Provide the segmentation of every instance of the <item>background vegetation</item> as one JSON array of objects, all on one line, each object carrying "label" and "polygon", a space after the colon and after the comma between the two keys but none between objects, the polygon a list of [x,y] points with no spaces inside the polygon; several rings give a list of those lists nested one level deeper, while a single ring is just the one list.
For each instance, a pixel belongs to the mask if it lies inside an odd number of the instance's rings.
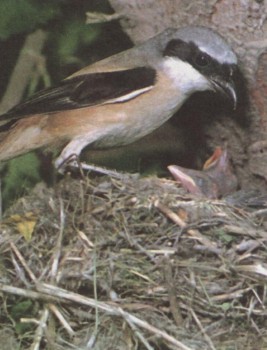
[{"label": "background vegetation", "polygon": [[[3,97],[23,46],[29,34],[41,29],[47,33],[46,41],[37,67],[38,71],[37,78],[33,74],[24,93],[24,98],[45,87],[55,84],[77,70],[93,62],[127,48],[131,46],[131,42],[122,31],[117,22],[111,22],[104,24],[96,24],[90,25],[86,24],[86,11],[109,13],[113,12],[106,0],[99,1],[95,0],[78,0],[74,1],[68,0],[48,0],[44,2],[40,0],[1,0],[0,7],[0,70],[1,74],[0,85],[0,93]],[[34,153],[23,156],[9,162],[2,167],[2,197],[5,208],[16,197],[22,194],[41,179],[51,180],[51,157],[47,162],[43,155]]]}]

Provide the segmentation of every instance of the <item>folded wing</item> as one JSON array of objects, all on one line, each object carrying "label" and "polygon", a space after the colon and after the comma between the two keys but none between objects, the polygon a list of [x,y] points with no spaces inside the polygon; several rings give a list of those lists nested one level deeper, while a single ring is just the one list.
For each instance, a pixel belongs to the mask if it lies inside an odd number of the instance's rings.
[{"label": "folded wing", "polygon": [[120,71],[92,73],[76,76],[62,81],[58,86],[45,89],[35,94],[27,100],[17,105],[5,114],[0,117],[1,124],[16,119],[35,114],[43,114],[86,107],[100,104],[115,103],[122,103],[139,95],[151,89],[155,83],[156,77],[156,72],[153,68],[144,66]]}]

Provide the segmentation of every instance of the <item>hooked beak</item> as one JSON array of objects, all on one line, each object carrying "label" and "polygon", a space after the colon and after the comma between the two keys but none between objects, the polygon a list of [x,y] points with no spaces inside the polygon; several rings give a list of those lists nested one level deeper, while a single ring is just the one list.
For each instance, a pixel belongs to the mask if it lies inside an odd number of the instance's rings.
[{"label": "hooked beak", "polygon": [[224,96],[229,100],[230,100],[233,110],[235,110],[237,106],[237,100],[236,89],[234,81],[230,78],[228,80],[224,80],[220,77],[219,76],[215,76],[210,79],[214,91],[217,92],[221,93]]}]

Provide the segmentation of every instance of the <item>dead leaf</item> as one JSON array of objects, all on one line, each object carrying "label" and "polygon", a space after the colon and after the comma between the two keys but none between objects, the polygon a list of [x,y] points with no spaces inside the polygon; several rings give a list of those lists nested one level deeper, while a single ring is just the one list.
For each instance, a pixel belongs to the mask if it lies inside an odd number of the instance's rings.
[{"label": "dead leaf", "polygon": [[28,212],[23,215],[16,214],[12,215],[6,220],[2,223],[7,226],[12,226],[24,237],[26,241],[30,241],[32,237],[33,232],[37,222],[37,218],[36,214],[32,212]]}]

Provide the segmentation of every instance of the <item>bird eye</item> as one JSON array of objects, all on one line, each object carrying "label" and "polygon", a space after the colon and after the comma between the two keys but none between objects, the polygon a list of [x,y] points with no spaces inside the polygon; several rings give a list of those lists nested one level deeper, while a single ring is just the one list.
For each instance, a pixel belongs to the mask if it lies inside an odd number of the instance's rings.
[{"label": "bird eye", "polygon": [[197,55],[195,59],[195,62],[197,66],[202,67],[208,66],[210,63],[210,57],[202,53],[198,55]]}]

